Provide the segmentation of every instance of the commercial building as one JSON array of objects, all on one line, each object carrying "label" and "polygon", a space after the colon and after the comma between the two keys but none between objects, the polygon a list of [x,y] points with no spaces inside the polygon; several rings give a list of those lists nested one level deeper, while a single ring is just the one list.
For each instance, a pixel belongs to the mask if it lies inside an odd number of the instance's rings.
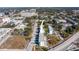
[{"label": "commercial building", "polygon": [[21,11],[20,15],[21,13],[21,16],[27,17],[36,16],[39,14],[37,14],[35,9],[30,9],[32,10],[25,10]]},{"label": "commercial building", "polygon": [[12,20],[8,17],[0,17],[0,26],[4,25],[11,22],[9,21]]},{"label": "commercial building", "polygon": [[49,34],[53,34],[54,32],[54,30],[50,25],[48,26],[49,30]]}]

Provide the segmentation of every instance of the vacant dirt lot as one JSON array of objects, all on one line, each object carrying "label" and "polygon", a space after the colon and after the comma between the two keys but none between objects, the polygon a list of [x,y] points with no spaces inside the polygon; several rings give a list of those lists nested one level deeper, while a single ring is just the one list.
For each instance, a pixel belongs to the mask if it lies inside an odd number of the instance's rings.
[{"label": "vacant dirt lot", "polygon": [[25,37],[19,36],[13,36],[11,37],[5,42],[0,46],[0,49],[22,49],[26,47],[28,45],[29,41],[27,39],[27,41],[23,38]]}]

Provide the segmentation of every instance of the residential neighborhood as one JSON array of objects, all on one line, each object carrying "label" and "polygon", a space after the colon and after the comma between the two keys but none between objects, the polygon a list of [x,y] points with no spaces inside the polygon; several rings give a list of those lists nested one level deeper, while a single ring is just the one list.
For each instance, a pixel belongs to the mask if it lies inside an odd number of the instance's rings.
[{"label": "residential neighborhood", "polygon": [[14,50],[31,51],[79,51],[79,8],[77,7],[13,7],[7,8],[3,7],[5,8],[0,8],[0,50]]}]

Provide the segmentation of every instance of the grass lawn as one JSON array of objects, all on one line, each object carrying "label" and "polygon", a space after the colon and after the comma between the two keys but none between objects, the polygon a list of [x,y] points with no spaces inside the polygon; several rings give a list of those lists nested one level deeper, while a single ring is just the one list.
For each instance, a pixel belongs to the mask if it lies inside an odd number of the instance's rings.
[{"label": "grass lawn", "polygon": [[57,36],[53,35],[49,35],[47,36],[48,44],[49,47],[54,45],[58,43],[59,41],[60,43],[60,40]]}]

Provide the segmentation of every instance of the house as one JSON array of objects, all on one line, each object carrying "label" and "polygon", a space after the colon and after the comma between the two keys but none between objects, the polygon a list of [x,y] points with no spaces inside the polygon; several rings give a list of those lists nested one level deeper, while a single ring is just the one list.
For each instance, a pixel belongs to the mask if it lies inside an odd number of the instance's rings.
[{"label": "house", "polygon": [[67,30],[65,29],[69,26],[72,26],[72,24],[68,23],[63,23],[62,25],[62,29],[60,30]]},{"label": "house", "polygon": [[26,26],[27,25],[21,24],[17,26],[16,29],[23,29],[24,31],[24,29]]},{"label": "house", "polygon": [[54,20],[58,23],[66,23],[67,21],[63,19],[56,19]]},{"label": "house", "polygon": [[0,26],[5,25],[9,23],[10,23],[11,19],[8,17],[0,17]]},{"label": "house", "polygon": [[68,18],[67,21],[68,21],[72,24],[74,25],[78,25],[78,23],[74,21],[73,20]]}]

